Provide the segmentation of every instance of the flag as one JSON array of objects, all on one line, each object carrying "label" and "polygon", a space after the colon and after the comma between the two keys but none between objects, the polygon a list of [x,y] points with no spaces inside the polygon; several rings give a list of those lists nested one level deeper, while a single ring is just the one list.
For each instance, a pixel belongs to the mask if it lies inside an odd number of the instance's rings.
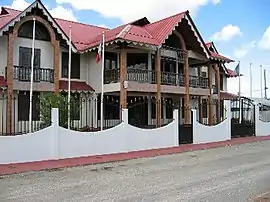
[{"label": "flag", "polygon": [[236,67],[234,71],[234,75],[239,76],[240,76],[240,62],[239,62]]},{"label": "flag", "polygon": [[102,48],[103,42],[103,38],[102,38],[99,45],[98,51],[96,57],[96,63],[99,63],[101,59],[102,55],[102,51],[103,47]]}]

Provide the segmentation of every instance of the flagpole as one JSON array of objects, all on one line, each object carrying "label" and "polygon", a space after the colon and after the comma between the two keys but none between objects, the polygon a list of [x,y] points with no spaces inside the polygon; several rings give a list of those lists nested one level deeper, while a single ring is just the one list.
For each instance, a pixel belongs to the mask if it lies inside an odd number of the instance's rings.
[{"label": "flagpole", "polygon": [[68,129],[70,129],[70,113],[71,115],[70,110],[71,110],[70,107],[71,91],[71,24],[69,27],[69,53],[68,68]]},{"label": "flagpole", "polygon": [[260,65],[261,71],[261,82],[260,80],[261,86],[261,98],[263,98],[263,67],[264,66]]},{"label": "flagpole", "polygon": [[252,100],[253,96],[253,87],[252,74],[252,63],[250,63],[250,97]]},{"label": "flagpole", "polygon": [[101,72],[102,70],[101,77],[101,120],[100,127],[102,132],[103,128],[103,104],[104,88],[104,69],[105,53],[105,33],[103,30],[102,35],[102,48],[101,52],[102,56],[102,60],[101,63],[102,61],[101,67],[102,65],[101,70],[102,68]]},{"label": "flagpole", "polygon": [[238,75],[239,79],[239,114],[240,112],[239,117],[239,123],[242,123],[242,108],[243,106],[241,104],[241,77],[240,68],[241,70],[240,65],[240,60],[238,65],[239,65]]},{"label": "flagpole", "polygon": [[30,84],[30,97],[29,102],[30,100],[29,105],[29,131],[31,134],[32,130],[32,106],[33,90],[33,85],[34,69],[34,63],[35,47],[35,36],[36,24],[36,20],[37,19],[33,18],[33,28],[32,45],[31,62],[31,67]]}]

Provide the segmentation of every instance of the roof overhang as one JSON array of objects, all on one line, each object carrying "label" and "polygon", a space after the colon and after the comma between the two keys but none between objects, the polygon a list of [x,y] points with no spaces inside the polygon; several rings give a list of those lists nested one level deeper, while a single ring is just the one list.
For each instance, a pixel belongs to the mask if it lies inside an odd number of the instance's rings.
[{"label": "roof overhang", "polygon": [[[69,43],[69,38],[63,31],[54,19],[41,2],[42,1],[37,0],[34,2],[18,15],[3,27],[0,30],[0,35],[3,35],[3,32],[5,32],[9,30],[9,27],[13,27],[15,24],[21,20],[21,18],[25,17],[28,12],[32,12],[30,11],[34,8],[38,8],[44,11],[44,13],[43,13],[47,18],[48,20],[57,31],[62,37],[66,42],[68,45]],[[73,52],[77,52],[77,50],[73,44],[72,45],[72,50]]]}]

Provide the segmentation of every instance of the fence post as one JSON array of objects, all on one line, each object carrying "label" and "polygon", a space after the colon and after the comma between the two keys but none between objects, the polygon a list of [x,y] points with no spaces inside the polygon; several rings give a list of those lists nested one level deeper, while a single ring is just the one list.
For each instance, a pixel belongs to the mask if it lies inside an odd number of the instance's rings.
[{"label": "fence post", "polygon": [[55,160],[59,159],[59,129],[58,131],[59,127],[59,109],[57,108],[52,108],[51,115],[51,119],[53,130],[53,143],[54,147],[53,152],[53,156]]},{"label": "fence post", "polygon": [[195,109],[191,109],[191,118],[192,130],[192,134],[193,138],[192,136],[193,143],[196,143],[196,141],[194,137],[197,137],[198,134],[196,133],[198,133],[197,128],[198,128],[197,125],[198,124],[197,119],[197,110]]},{"label": "fence post", "polygon": [[228,131],[228,139],[231,139],[231,121],[232,117],[231,106],[231,100],[225,100],[224,103],[224,107],[226,111],[225,111],[227,119],[228,127],[227,125]]},{"label": "fence post", "polygon": [[127,124],[128,124],[128,109],[122,109],[122,121]]},{"label": "fence post", "polygon": [[174,109],[173,114],[174,121],[175,127],[175,133],[174,146],[178,146],[179,144],[178,137],[179,139],[179,111],[178,109]]},{"label": "fence post", "polygon": [[255,136],[260,136],[261,133],[260,128],[261,128],[260,121],[260,117],[259,106],[256,102],[255,105],[255,121],[254,119],[255,125]]}]

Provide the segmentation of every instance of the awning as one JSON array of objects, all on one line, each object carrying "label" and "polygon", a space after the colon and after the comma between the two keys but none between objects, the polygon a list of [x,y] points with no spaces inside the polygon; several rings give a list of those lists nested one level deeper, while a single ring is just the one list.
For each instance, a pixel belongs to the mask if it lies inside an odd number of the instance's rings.
[{"label": "awning", "polygon": [[[93,92],[95,90],[92,87],[85,82],[79,81],[71,81],[71,91],[76,91],[89,92],[89,91]],[[59,86],[60,90],[65,91],[69,90],[68,89],[68,80],[60,80],[59,82]]]},{"label": "awning", "polygon": [[221,99],[226,100],[233,100],[238,98],[238,95],[232,94],[233,93],[224,92],[220,92]]}]

